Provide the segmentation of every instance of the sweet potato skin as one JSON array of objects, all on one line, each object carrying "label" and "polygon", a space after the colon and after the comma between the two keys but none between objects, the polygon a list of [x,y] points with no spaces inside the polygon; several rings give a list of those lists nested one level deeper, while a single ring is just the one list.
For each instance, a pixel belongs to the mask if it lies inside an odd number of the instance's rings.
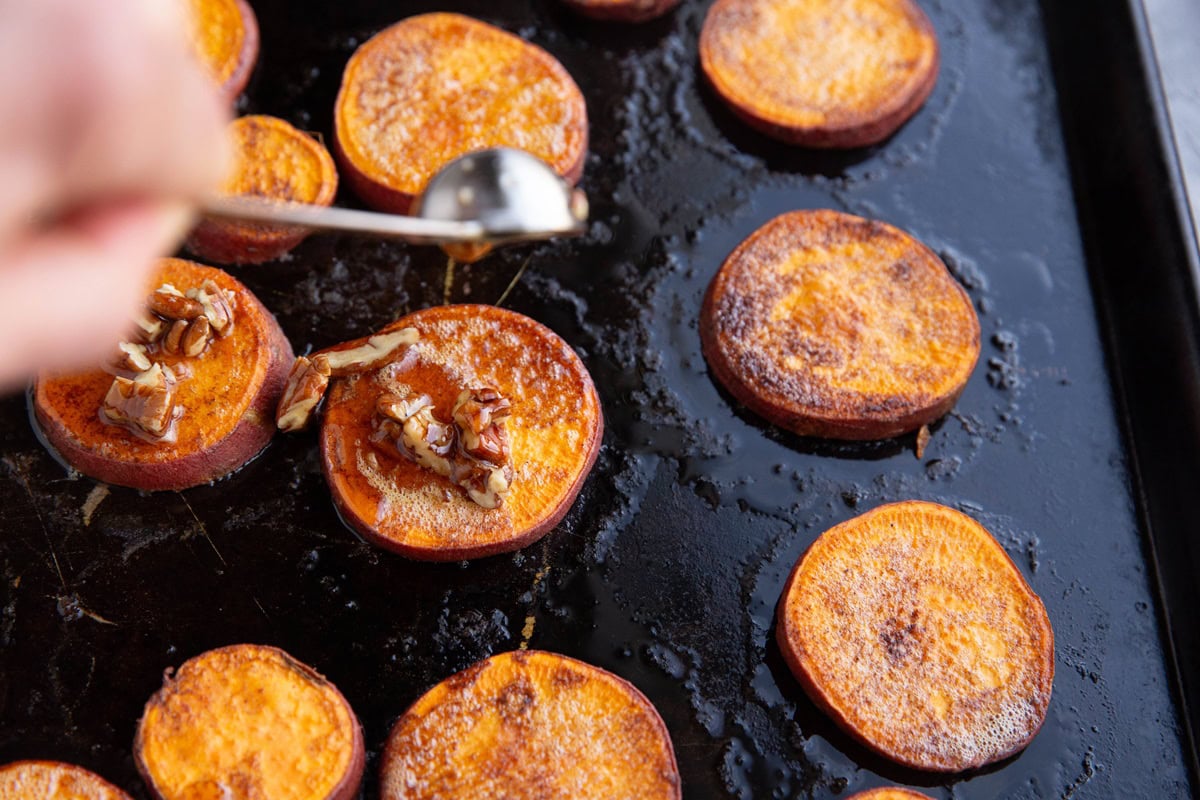
[{"label": "sweet potato skin", "polygon": [[[682,796],[678,769],[666,725],[646,697],[635,686],[609,672],[562,655],[532,650],[497,654],[437,684],[416,701],[394,725],[383,751],[381,762],[381,796],[386,800],[415,800],[501,796],[515,800],[545,797],[636,797],[648,800],[677,800]],[[461,761],[455,758],[460,747],[470,753]]]},{"label": "sweet potato skin", "polygon": [[597,457],[603,433],[603,416],[592,379],[574,351],[553,332],[528,317],[489,305],[439,306],[410,314],[384,329],[417,328],[422,338],[388,374],[419,393],[430,393],[445,420],[454,396],[476,377],[479,384],[496,386],[514,405],[507,423],[516,474],[511,491],[501,508],[489,510],[477,506],[444,478],[399,457],[382,457],[368,441],[370,415],[383,388],[371,374],[338,382],[329,390],[320,437],[323,469],[337,510],[345,523],[371,543],[412,559],[435,561],[472,559],[520,549],[545,535],[561,521],[576,498]]},{"label": "sweet potato skin", "polygon": [[[853,102],[835,102],[831,97],[832,75],[806,74],[802,82],[777,81],[767,86],[759,85],[755,72],[747,66],[742,74],[741,50],[725,37],[724,26],[740,26],[745,18],[763,7],[787,7],[787,3],[770,3],[766,0],[719,0],[709,10],[700,38],[700,59],[706,82],[739,118],[761,133],[786,143],[815,148],[857,148],[876,144],[888,138],[922,106],[933,90],[940,66],[940,51],[931,21],[912,0],[871,0],[863,5],[889,6],[895,17],[883,27],[895,30],[902,23],[920,53],[893,60],[902,64],[886,68],[905,77],[903,81],[885,91],[869,92],[870,86],[866,81],[859,87],[864,94],[874,94],[873,99],[852,96]],[[841,4],[829,4],[829,16],[820,21],[825,25],[851,26],[856,23],[850,17],[839,19]],[[873,44],[867,39],[848,51],[867,53]],[[808,49],[803,41],[790,43],[789,50],[802,54]],[[802,29],[825,30],[812,19],[797,25]],[[799,88],[807,87],[802,95],[794,94]],[[749,50],[761,49],[746,45]]]},{"label": "sweet potato skin", "polygon": [[[703,354],[714,376],[739,402],[764,419],[801,435],[852,440],[883,439],[911,431],[940,418],[956,404],[974,368],[980,351],[980,327],[969,297],[933,252],[908,234],[889,225],[833,211],[800,211],[781,215],[759,228],[730,254],[708,287],[702,305],[699,327]],[[873,370],[896,373],[875,381],[855,377]],[[914,326],[932,339],[927,342],[905,340]],[[832,248],[848,251],[833,259],[825,255]],[[808,303],[818,308],[805,308],[804,296],[824,298]]]},{"label": "sweet potato skin", "polygon": [[563,0],[564,4],[581,15],[601,21],[609,22],[636,23],[649,21],[665,15],[679,5],[682,0]]},{"label": "sweet potato skin", "polygon": [[206,652],[187,662],[173,675],[169,668],[164,674],[164,685],[147,703],[145,712],[139,723],[134,742],[134,757],[135,765],[152,795],[159,800],[186,800],[192,796],[176,797],[163,791],[154,778],[152,766],[147,762],[147,720],[152,709],[165,707],[167,696],[197,662],[214,657],[274,660],[307,681],[332,694],[336,702],[343,706],[348,715],[352,731],[351,755],[346,769],[336,785],[323,798],[311,797],[306,800],[352,800],[357,795],[365,767],[365,744],[361,727],[348,702],[336,687],[313,668],[297,660],[279,648],[263,645],[240,644],[227,646]]},{"label": "sweet potato skin", "polygon": [[[231,124],[229,131],[234,143],[235,170],[222,186],[221,193],[227,196],[247,196],[322,206],[330,206],[336,195],[338,176],[332,156],[320,142],[281,119],[262,115],[240,117]],[[295,247],[310,234],[308,229],[292,226],[275,226],[203,217],[189,236],[185,246],[200,258],[222,264],[259,264],[278,258]]]},{"label": "sweet potato skin", "polygon": [[[222,97],[228,104],[233,105],[248,83],[258,58],[260,43],[260,33],[256,16],[246,0],[222,0],[232,8],[240,19],[242,39],[241,46],[233,59],[227,63],[213,63],[205,52],[198,53],[217,83]],[[204,20],[206,6],[212,4],[215,0],[191,0],[190,6],[194,19]],[[196,33],[198,39],[203,34]]]},{"label": "sweet potato skin", "polygon": [[[914,769],[937,772],[958,772],[1000,761],[1024,749],[1042,727],[1050,699],[1054,674],[1054,635],[1042,602],[1024,580],[1015,564],[984,528],[965,515],[936,504],[918,501],[907,501],[881,506],[826,531],[800,558],[790,574],[777,607],[776,640],[784,659],[809,698],[847,734],[879,755]],[[835,538],[854,536],[857,528],[867,524],[901,526],[905,515],[922,519],[927,529],[944,524],[940,533],[965,522],[981,552],[987,553],[1016,588],[1012,597],[1024,610],[1022,623],[1026,625],[1035,664],[1023,664],[1030,686],[1033,723],[1003,746],[990,748],[963,748],[953,739],[929,738],[908,719],[903,741],[897,742],[888,732],[863,730],[850,716],[870,713],[838,701],[846,689],[828,686],[818,677],[814,654],[805,648],[806,633],[800,626],[800,611],[793,608],[797,594],[802,593],[809,563],[836,545]],[[907,658],[909,644],[903,640],[883,640],[885,648],[895,647]],[[899,717],[904,710],[898,700],[879,713]],[[921,685],[911,690],[922,694],[923,702],[933,708],[929,686]],[[872,667],[878,666],[870,653],[860,650],[855,658]],[[983,692],[966,703],[984,703],[989,693]],[[866,584],[857,584],[864,594],[872,589]],[[859,640],[842,643],[849,648],[857,647]],[[890,578],[902,582],[906,576],[899,573]],[[919,621],[926,627],[933,623],[925,617]],[[898,573],[905,569],[892,563]]]},{"label": "sweet potato skin", "polygon": [[148,445],[124,430],[99,421],[98,411],[111,377],[100,369],[71,376],[39,376],[30,395],[35,419],[48,447],[70,466],[99,481],[149,491],[182,489],[216,480],[243,466],[266,447],[274,433],[274,410],[294,357],[290,344],[274,318],[244,285],[219,270],[176,259],[165,259],[156,280],[194,281],[196,286],[205,277],[212,277],[223,289],[235,291],[238,305],[234,332],[228,341],[213,343],[227,352],[250,341],[256,353],[247,387],[257,384],[245,408],[222,437],[181,455],[173,444]]},{"label": "sweet potato skin", "polygon": [[[587,149],[587,117],[583,95],[565,68],[547,52],[498,28],[459,14],[437,12],[411,17],[384,30],[360,47],[347,65],[335,107],[334,151],[346,182],[367,205],[382,211],[406,215],[429,179],[442,165],[467,152],[498,146],[522,147],[545,161],[572,185],[581,178]],[[378,144],[379,133],[370,131],[384,95],[390,96],[387,107],[408,103],[401,122],[389,126],[390,147],[385,154]],[[539,96],[527,107],[505,102],[528,86],[538,86]],[[407,64],[435,64],[435,68],[420,74],[407,70]],[[396,98],[397,86],[405,86],[410,95]],[[486,56],[489,70],[478,68]]]},{"label": "sweet potato skin", "polygon": [[29,760],[10,763],[0,767],[0,800],[131,800],[126,793],[94,773],[81,767],[60,762],[40,760]]}]

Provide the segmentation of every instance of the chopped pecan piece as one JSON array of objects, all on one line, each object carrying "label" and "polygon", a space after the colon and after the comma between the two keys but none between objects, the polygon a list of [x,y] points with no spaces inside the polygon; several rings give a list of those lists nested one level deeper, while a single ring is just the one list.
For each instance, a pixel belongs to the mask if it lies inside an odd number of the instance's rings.
[{"label": "chopped pecan piece", "polygon": [[232,332],[234,316],[231,299],[210,279],[204,281],[199,289],[190,289],[187,293],[187,297],[200,304],[203,315],[217,335],[223,337],[227,336]]},{"label": "chopped pecan piece", "polygon": [[101,408],[101,416],[105,421],[126,427],[138,435],[159,440],[167,439],[173,431],[171,424],[175,418],[174,388],[175,382],[173,374],[165,370],[158,364],[155,364],[132,379],[117,376],[111,385]]},{"label": "chopped pecan piece", "polygon": [[389,333],[373,335],[363,344],[353,348],[339,349],[335,348],[326,350],[314,355],[312,361],[334,377],[344,377],[380,367],[394,360],[400,352],[415,343],[419,337],[417,330],[413,328],[405,328]]},{"label": "chopped pecan piece", "polygon": [[180,341],[180,348],[184,355],[191,357],[199,356],[206,348],[211,338],[211,326],[208,319],[202,316],[195,319],[189,324]]},{"label": "chopped pecan piece", "polygon": [[161,342],[161,346],[164,352],[171,354],[179,354],[182,350],[182,342],[184,335],[189,327],[189,322],[183,319],[179,319],[172,322]]},{"label": "chopped pecan piece", "polygon": [[407,395],[384,394],[378,399],[375,442],[386,442],[410,460],[447,478],[465,490],[469,497],[480,506],[490,509],[499,507],[511,487],[512,473],[507,436],[502,424],[510,409],[509,401],[492,388],[465,390],[457,399],[451,425],[434,417],[432,400],[426,395]]},{"label": "chopped pecan piece", "polygon": [[145,345],[121,341],[118,345],[118,352],[113,361],[115,368],[137,373],[150,369],[152,364],[147,354],[147,349]]},{"label": "chopped pecan piece", "polygon": [[504,427],[497,424],[509,416],[511,403],[494,388],[483,387],[464,391],[457,398],[453,413],[453,419],[461,431],[460,445],[465,454],[473,458],[498,466],[506,464],[510,456],[508,439]]},{"label": "chopped pecan piece", "polygon": [[276,420],[277,428],[284,432],[291,432],[303,429],[310,423],[316,409],[328,387],[330,377],[328,371],[323,372],[306,357],[301,356],[297,358],[289,374],[285,388],[277,408]]},{"label": "chopped pecan piece", "polygon": [[147,297],[147,306],[154,314],[169,320],[190,320],[200,316],[204,313],[204,307],[197,301],[185,296],[171,284],[164,284]]},{"label": "chopped pecan piece", "polygon": [[151,344],[157,341],[166,331],[167,327],[163,320],[156,316],[144,310],[137,315],[134,321],[136,328],[136,333],[140,342],[144,344]]}]

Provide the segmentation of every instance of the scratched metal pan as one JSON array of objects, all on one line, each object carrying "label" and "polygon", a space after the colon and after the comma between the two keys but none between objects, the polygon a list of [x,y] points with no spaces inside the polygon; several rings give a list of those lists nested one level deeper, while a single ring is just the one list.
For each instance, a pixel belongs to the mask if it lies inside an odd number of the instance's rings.
[{"label": "scratched metal pan", "polygon": [[[1032,0],[923,0],[942,42],[943,67],[931,100],[895,137],[878,147],[845,153],[794,151],[748,131],[702,85],[695,46],[706,3],[688,3],[661,21],[634,28],[582,22],[548,0],[505,3],[256,0],[263,36],[262,57],[242,110],[276,114],[327,137],[341,69],[358,42],[410,13],[452,6],[516,32],[553,52],[579,81],[589,103],[592,147],[582,183],[594,208],[589,234],[577,240],[508,249],[451,273],[437,249],[338,237],[311,238],[288,259],[236,272],[275,313],[299,352],[370,332],[405,311],[445,302],[498,302],[550,325],[577,349],[595,378],[608,421],[602,454],[576,505],[557,530],[522,552],[469,563],[434,565],[409,562],[361,543],[337,518],[320,474],[314,434],[282,438],[233,478],[180,493],[144,495],[71,475],[46,453],[29,427],[25,397],[0,399],[0,760],[46,756],[84,764],[144,798],[130,753],[137,717],[167,668],[211,647],[242,641],[277,644],[327,674],[346,694],[363,722],[370,755],[364,797],[377,797],[376,758],[391,723],[429,685],[489,654],[526,645],[576,656],[628,677],[660,708],[674,740],[687,797],[833,797],[883,783],[911,783],[935,797],[1187,797],[1192,753],[1174,660],[1195,637],[1195,615],[1159,582],[1149,538],[1186,530],[1182,506],[1155,507],[1171,468],[1190,469],[1199,449],[1194,409],[1162,463],[1147,467],[1144,431],[1163,428],[1178,377],[1167,370],[1128,373],[1129,326],[1118,303],[1136,288],[1106,279],[1118,235],[1140,246],[1139,275],[1187,273],[1180,229],[1161,222],[1175,195],[1161,146],[1161,117],[1140,62],[1144,38],[1135,3],[1101,0],[1083,20]],[[772,613],[790,566],[822,530],[876,505],[912,497],[963,508],[993,531],[1046,603],[1057,639],[1056,683],[1045,727],[1020,756],[964,776],[919,775],[888,764],[847,739],[805,697],[773,644]],[[778,212],[824,206],[883,219],[912,232],[940,253],[977,303],[985,353],[957,408],[938,426],[922,460],[908,438],[867,445],[836,445],[793,437],[758,421],[715,385],[701,356],[695,319],[706,284],[735,244]],[[1161,347],[1196,341],[1196,316],[1183,313],[1163,329]],[[1150,416],[1128,384],[1136,377],[1159,404]],[[1195,379],[1194,353],[1175,370]]]}]

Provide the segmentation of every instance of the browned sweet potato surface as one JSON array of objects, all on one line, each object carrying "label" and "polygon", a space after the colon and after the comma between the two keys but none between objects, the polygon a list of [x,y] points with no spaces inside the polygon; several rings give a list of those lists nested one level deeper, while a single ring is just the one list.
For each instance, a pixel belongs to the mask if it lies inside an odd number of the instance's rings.
[{"label": "browned sweet potato surface", "polygon": [[897,787],[882,787],[857,793],[851,796],[846,800],[930,800],[928,796],[911,790]]},{"label": "browned sweet potato surface", "polygon": [[969,298],[938,257],[911,236],[887,224],[833,211],[797,211],[779,216],[758,229],[728,257],[709,286],[701,313],[700,330],[704,354],[716,378],[740,401],[771,422],[801,434],[846,439],[879,439],[913,430],[946,414],[965,386],[980,352],[979,323]]},{"label": "browned sweet potato surface", "polygon": [[231,797],[282,800],[349,800],[357,791],[364,764],[364,748],[359,725],[349,705],[335,687],[315,671],[276,648],[256,645],[233,645],[204,653],[183,664],[175,675],[165,677],[163,688],[147,703],[135,740],[135,760],[149,787],[164,800]]},{"label": "browned sweet potato surface", "polygon": [[361,46],[347,64],[335,110],[336,143],[349,183],[369,205],[403,214],[434,173],[446,163],[469,152],[503,145],[530,151],[572,182],[580,177],[587,145],[587,120],[583,94],[565,69],[544,50],[500,29],[468,17],[449,13],[433,13],[412,17],[386,29]]},{"label": "browned sweet potato surface", "polygon": [[742,118],[763,132],[789,142],[817,147],[857,147],[881,141],[908,119],[927,98],[935,83],[939,60],[937,40],[929,20],[912,0],[719,0],[709,9],[700,38],[700,59],[705,76],[723,100]]},{"label": "browned sweet potato surface", "polygon": [[497,797],[520,799],[638,798],[648,800],[680,798],[680,781],[670,740],[662,720],[647,699],[631,684],[608,672],[564,656],[536,651],[503,653],[479,663],[431,688],[396,722],[383,753],[381,769],[381,796],[386,800],[403,800]]},{"label": "browned sweet potato surface", "polygon": [[[238,118],[228,127],[234,155],[233,168],[221,187],[220,194],[328,206],[333,202],[337,190],[338,176],[332,157],[320,142],[280,119],[259,114]],[[186,246],[199,257],[225,264],[261,263],[279,257],[301,242],[308,233],[307,229],[204,218],[190,236]]]},{"label": "browned sweet potato surface", "polygon": [[1041,726],[1049,704],[1054,673],[1054,637],[1043,605],[1001,546],[979,523],[959,512],[933,503],[909,501],[880,507],[825,531],[801,558],[789,578],[778,607],[777,640],[790,667],[809,696],[847,732],[886,757],[916,769],[955,772],[998,761],[1025,747]]},{"label": "browned sweet potato surface", "polygon": [[243,0],[184,0],[193,50],[224,96],[232,102],[242,91],[248,81],[258,55],[259,35],[256,17],[248,3]]},{"label": "browned sweet potato surface", "polygon": [[0,766],[0,800],[130,800],[127,794],[90,771],[74,765],[49,761],[21,761]]}]

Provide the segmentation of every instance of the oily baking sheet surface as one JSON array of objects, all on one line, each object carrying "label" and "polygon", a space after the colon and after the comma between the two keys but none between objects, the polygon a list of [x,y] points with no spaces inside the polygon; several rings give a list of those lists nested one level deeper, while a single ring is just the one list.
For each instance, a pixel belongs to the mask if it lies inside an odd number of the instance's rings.
[{"label": "oily baking sheet surface", "polygon": [[[801,152],[777,145],[742,127],[702,84],[695,45],[706,4],[688,3],[662,21],[639,27],[602,26],[575,18],[551,2],[450,4],[257,0],[263,53],[242,110],[275,114],[329,139],[333,101],[343,65],[358,42],[387,24],[417,12],[453,7],[519,33],[556,54],[576,79],[590,103],[591,149],[582,184],[592,202],[592,224],[583,239],[506,250],[452,271],[438,249],[336,237],[312,238],[283,261],[234,271],[276,313],[298,352],[369,332],[404,312],[443,302],[497,302],[543,321],[575,346],[596,379],[608,425],[598,465],[566,520],[542,541],[519,553],[460,564],[422,565],[370,548],[339,523],[322,480],[313,433],[278,438],[262,456],[228,480],[179,493],[144,495],[72,475],[46,453],[29,427],[24,397],[0,399],[0,762],[27,757],[59,758],[92,767],[137,796],[145,796],[129,755],[136,719],[166,669],[208,648],[240,641],[279,645],[324,673],[345,693],[363,722],[370,756],[363,795],[377,797],[376,758],[392,721],[431,684],[491,653],[527,645],[580,657],[630,679],[656,703],[672,733],[687,797],[837,796],[883,783],[910,783],[939,798],[1175,796],[1187,794],[1187,773],[1153,591],[1091,296],[1038,7],[1032,0],[924,3],[941,38],[943,70],[929,103],[895,137],[879,147],[847,153]],[[788,570],[821,530],[881,503],[909,498],[934,500],[965,510],[991,529],[1046,603],[1057,639],[1055,690],[1045,727],[1024,753],[966,777],[919,775],[877,759],[843,735],[805,698],[773,643],[773,611]],[[910,231],[942,255],[980,309],[984,355],[956,410],[937,426],[923,460],[914,457],[912,437],[877,444],[837,445],[798,438],[759,423],[713,383],[700,354],[696,320],[703,290],[727,253],[759,225],[784,210],[827,207],[875,217]]]}]

